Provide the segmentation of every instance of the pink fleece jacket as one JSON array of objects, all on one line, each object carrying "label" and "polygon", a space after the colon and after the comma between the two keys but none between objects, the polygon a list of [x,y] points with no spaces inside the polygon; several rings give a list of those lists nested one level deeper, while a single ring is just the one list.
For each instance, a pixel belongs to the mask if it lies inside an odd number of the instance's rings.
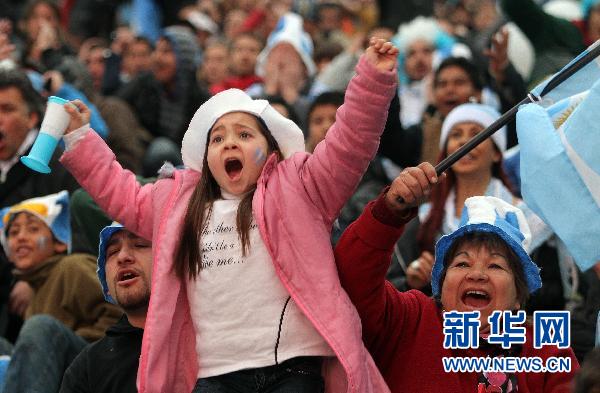
[{"label": "pink fleece jacket", "polygon": [[[395,70],[381,73],[362,57],[357,67],[357,73],[348,87],[344,105],[338,109],[336,121],[313,154],[299,153],[278,163],[273,154],[268,160],[259,179],[253,201],[253,214],[278,276],[296,303],[337,355],[324,363],[323,369],[327,392],[387,392],[388,388],[363,344],[359,316],[340,284],[330,243],[331,227],[342,206],[351,195],[377,149],[380,135],[385,125],[389,103],[396,90]],[[153,240],[153,259],[152,292],[146,322],[138,373],[138,392],[190,392],[195,384],[198,370],[194,331],[190,315],[185,286],[173,273],[173,257],[189,198],[199,179],[201,173],[188,169],[175,171],[173,177],[143,186],[139,185],[131,172],[123,170],[110,150],[96,133],[90,132],[61,158],[62,162],[103,209],[114,219],[141,236]]]}]

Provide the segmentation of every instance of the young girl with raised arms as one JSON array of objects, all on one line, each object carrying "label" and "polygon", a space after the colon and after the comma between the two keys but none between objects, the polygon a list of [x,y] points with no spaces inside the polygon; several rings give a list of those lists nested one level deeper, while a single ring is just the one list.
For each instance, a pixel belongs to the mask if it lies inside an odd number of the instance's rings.
[{"label": "young girl with raised arms", "polygon": [[[362,342],[359,316],[340,284],[329,239],[332,225],[345,201],[350,197],[376,150],[386,120],[389,103],[396,90],[396,47],[380,39],[373,39],[356,67],[357,74],[348,86],[344,104],[338,109],[336,121],[312,155],[304,152],[303,134],[296,124],[280,115],[265,100],[253,100],[242,91],[233,89],[215,95],[197,110],[182,141],[183,170],[174,170],[153,184],[140,186],[131,172],[123,170],[108,147],[89,127],[89,110],[79,100],[65,106],[72,119],[65,136],[66,150],[61,160],[93,198],[114,219],[142,237],[153,240],[152,293],[145,326],[137,382],[139,392],[378,392],[389,391]],[[115,287],[131,285],[136,278],[135,272],[124,269]]]}]

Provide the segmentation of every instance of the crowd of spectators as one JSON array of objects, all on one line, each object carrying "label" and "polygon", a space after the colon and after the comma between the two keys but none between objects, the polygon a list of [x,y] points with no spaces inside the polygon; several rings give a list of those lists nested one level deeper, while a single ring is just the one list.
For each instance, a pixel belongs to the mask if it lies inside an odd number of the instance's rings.
[{"label": "crowd of spectators", "polygon": [[[379,148],[355,192],[339,214],[331,239],[336,243],[343,231],[401,170],[425,162],[435,165],[524,98],[531,88],[556,71],[600,37],[600,1],[596,0],[197,0],[34,0],[26,1],[0,0],[0,208],[9,208],[2,216],[0,263],[0,352],[12,356],[4,391],[27,391],[33,386],[19,384],[35,377],[26,367],[45,363],[30,352],[43,350],[57,378],[40,379],[44,391],[58,391],[64,371],[82,348],[88,347],[66,375],[62,391],[128,391],[134,388],[136,374],[115,375],[112,387],[91,371],[94,356],[106,345],[122,345],[118,335],[137,337],[131,352],[139,356],[142,322],[129,323],[124,316],[95,347],[87,345],[104,335],[96,332],[118,321],[120,307],[130,317],[141,308],[126,308],[122,299],[112,299],[112,305],[102,301],[102,288],[93,275],[100,230],[112,221],[90,199],[58,161],[60,149],[52,156],[50,176],[31,171],[18,160],[30,150],[37,134],[48,96],[82,100],[91,110],[91,127],[108,143],[119,163],[144,182],[152,182],[171,166],[182,167],[181,141],[196,110],[213,95],[231,88],[243,90],[253,97],[267,99],[277,111],[300,126],[305,138],[307,152],[312,152],[336,119],[336,109],[344,103],[344,93],[371,36],[392,41],[399,50],[397,73],[400,87],[391,103]],[[584,368],[577,382],[577,393],[600,388],[599,373],[586,368],[584,358],[598,365],[598,350],[594,348],[600,304],[600,262],[589,271],[580,271],[559,238],[520,200],[519,149],[514,119],[471,155],[448,171],[448,181],[423,204],[394,248],[393,261],[386,277],[401,291],[417,289],[430,296],[434,246],[439,237],[455,230],[466,198],[479,195],[495,196],[524,210],[533,231],[534,245],[530,256],[541,269],[542,289],[530,298],[525,310],[571,310],[571,346]],[[42,196],[43,203],[68,210],[69,240],[57,239],[50,221],[46,221],[49,236],[59,241],[52,254],[40,256],[30,265],[22,265],[9,238],[30,224],[23,213]],[[63,337],[59,344],[48,346],[49,336]],[[48,299],[52,290],[60,292],[65,299]]]}]

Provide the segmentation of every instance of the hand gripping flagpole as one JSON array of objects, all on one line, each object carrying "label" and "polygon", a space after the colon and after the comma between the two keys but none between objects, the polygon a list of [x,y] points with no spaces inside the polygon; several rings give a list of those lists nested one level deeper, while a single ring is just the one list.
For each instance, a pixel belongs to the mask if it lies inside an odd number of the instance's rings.
[{"label": "hand gripping flagpole", "polygon": [[438,176],[444,172],[456,162],[505,125],[515,116],[520,106],[526,104],[540,101],[543,97],[594,59],[600,55],[600,40],[599,40],[589,47],[588,51],[561,72],[557,74],[546,84],[541,93],[537,96],[531,92],[525,98],[512,108],[505,113],[493,123],[484,130],[476,135],[457,150],[436,165],[435,169]]}]

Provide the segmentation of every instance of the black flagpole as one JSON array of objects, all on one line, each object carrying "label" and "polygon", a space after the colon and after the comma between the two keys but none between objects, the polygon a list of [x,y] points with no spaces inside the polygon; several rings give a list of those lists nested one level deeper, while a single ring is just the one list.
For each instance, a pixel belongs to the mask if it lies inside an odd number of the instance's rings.
[{"label": "black flagpole", "polygon": [[438,176],[444,172],[457,161],[459,160],[486,139],[492,135],[503,126],[507,124],[516,114],[520,106],[532,102],[538,101],[545,95],[582,68],[600,55],[600,39],[588,48],[588,52],[562,71],[554,76],[547,84],[542,91],[539,97],[534,96],[531,92],[528,96],[504,114],[484,130],[475,136],[453,153],[435,166],[436,172]]}]

